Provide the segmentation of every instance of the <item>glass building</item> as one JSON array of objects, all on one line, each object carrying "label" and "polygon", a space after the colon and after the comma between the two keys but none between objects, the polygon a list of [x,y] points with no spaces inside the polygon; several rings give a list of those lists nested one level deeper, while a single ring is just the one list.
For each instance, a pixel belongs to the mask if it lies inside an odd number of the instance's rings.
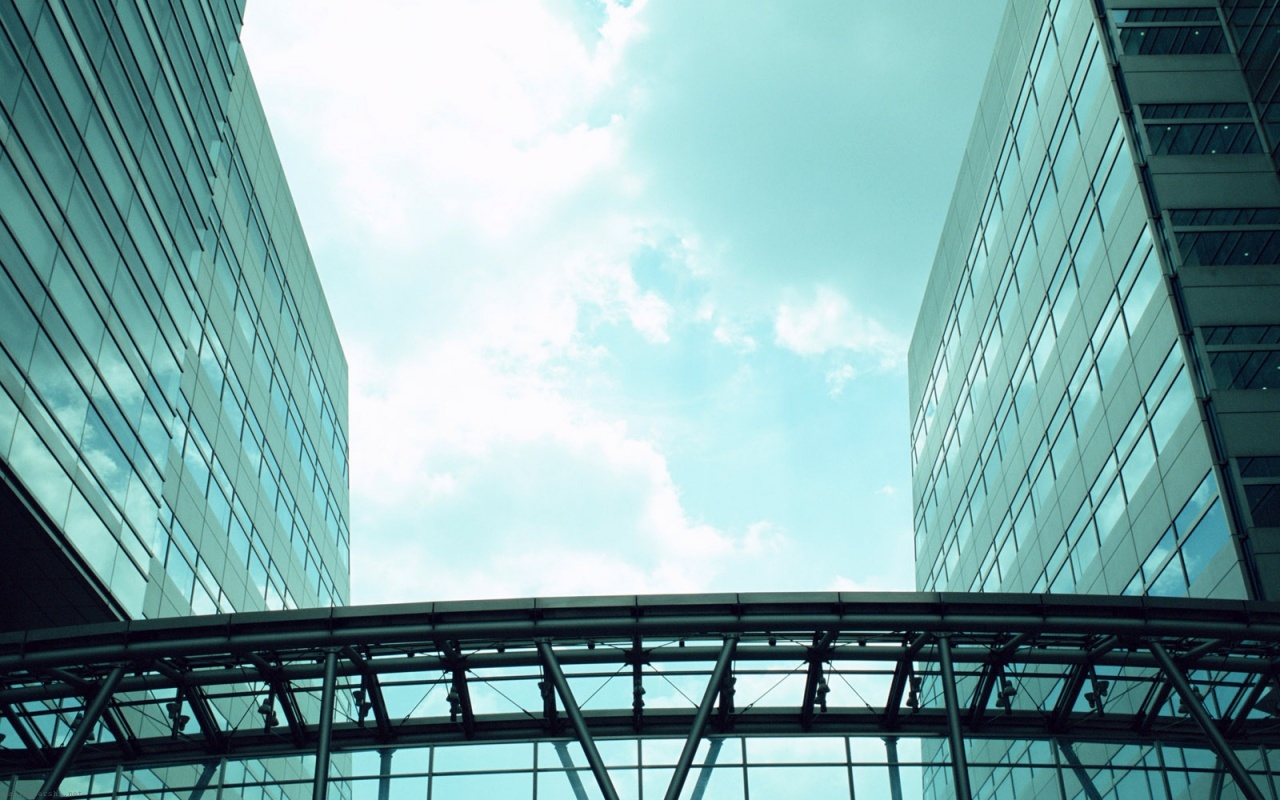
[{"label": "glass building", "polygon": [[1270,96],[1280,84],[1273,67],[1280,27],[1274,4],[1113,0],[1101,11],[1082,1],[1014,1],[1008,11],[912,343],[910,369],[917,582],[919,589],[1032,591],[1270,599],[1280,595],[1274,540],[1280,523],[1280,397],[1272,390],[1280,385],[1280,200]]},{"label": "glass building", "polygon": [[239,41],[243,2],[224,0],[101,3],[23,0],[0,5],[0,382],[0,493],[10,565],[0,592],[0,626],[16,630],[68,623],[342,604],[349,592],[346,362]]},{"label": "glass building", "polygon": [[[1277,174],[1280,13],[1274,0],[1012,0],[1006,13],[911,345],[909,379],[917,588],[931,590],[1075,593],[1212,598],[1280,599],[1280,393],[1280,202]],[[1120,797],[1197,796],[1105,769],[1095,778],[1103,794],[1113,787]],[[1016,762],[1021,748],[996,741],[974,748],[979,760]],[[1116,762],[1139,763],[1150,754],[1136,746],[1115,746]],[[936,770],[925,786],[946,797],[946,773]],[[1001,784],[998,768],[986,779],[989,788]]]}]

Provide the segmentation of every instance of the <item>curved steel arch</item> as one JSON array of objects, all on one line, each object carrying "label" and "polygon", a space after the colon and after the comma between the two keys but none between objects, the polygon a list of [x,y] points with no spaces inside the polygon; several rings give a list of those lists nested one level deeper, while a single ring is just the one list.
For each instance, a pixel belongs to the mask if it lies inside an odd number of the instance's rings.
[{"label": "curved steel arch", "polygon": [[[1275,673],[1280,652],[1280,604],[1081,596],[911,593],[799,593],[613,597],[456,602],[302,610],[116,623],[0,635],[0,712],[17,739],[0,747],[0,776],[44,777],[43,791],[53,791],[68,773],[316,753],[315,794],[324,797],[329,753],[462,742],[580,741],[605,797],[616,796],[593,742],[601,738],[680,737],[687,741],[668,795],[677,797],[699,740],[708,735],[856,735],[948,738],[958,795],[968,796],[964,740],[980,738],[1165,743],[1214,749],[1247,797],[1262,797],[1234,753],[1236,748],[1280,744]],[[645,704],[646,686],[698,686],[687,701]],[[588,709],[580,701],[588,681],[623,684]],[[781,689],[756,696],[758,686],[776,682]]]}]

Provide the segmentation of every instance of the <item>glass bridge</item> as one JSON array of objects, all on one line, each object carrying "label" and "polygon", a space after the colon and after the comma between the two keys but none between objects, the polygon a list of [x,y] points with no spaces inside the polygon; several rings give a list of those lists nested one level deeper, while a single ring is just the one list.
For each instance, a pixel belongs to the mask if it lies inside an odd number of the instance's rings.
[{"label": "glass bridge", "polygon": [[1065,595],[797,593],[502,600],[320,609],[154,620],[18,633],[0,637],[0,775],[10,797],[228,798],[617,798],[961,798],[1277,798],[1280,737],[1280,604]]}]

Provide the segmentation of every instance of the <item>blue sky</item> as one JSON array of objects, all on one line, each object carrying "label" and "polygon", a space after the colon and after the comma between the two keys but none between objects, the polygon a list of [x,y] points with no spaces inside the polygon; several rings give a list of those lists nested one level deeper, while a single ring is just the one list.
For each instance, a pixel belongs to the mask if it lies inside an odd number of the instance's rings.
[{"label": "blue sky", "polygon": [[249,4],[243,39],[350,364],[353,602],[640,592],[913,588],[905,352],[972,120],[1003,4],[995,0],[771,3],[663,2],[361,3],[261,0]]}]

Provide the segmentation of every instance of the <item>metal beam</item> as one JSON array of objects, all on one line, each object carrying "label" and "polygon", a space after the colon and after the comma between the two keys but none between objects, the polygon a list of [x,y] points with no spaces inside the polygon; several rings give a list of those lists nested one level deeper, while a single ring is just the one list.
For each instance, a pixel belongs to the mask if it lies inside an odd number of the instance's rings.
[{"label": "metal beam", "polygon": [[[1160,667],[1147,649],[1134,651],[1114,649],[1091,662],[1086,644],[1074,637],[1055,639],[1036,649],[1022,648],[1013,661],[1022,665],[1052,665],[1086,664],[1134,669]],[[209,687],[244,683],[245,657],[235,641],[226,640],[218,655],[189,676],[188,684]],[[1235,644],[1233,656],[1208,655],[1201,659],[1196,668],[1256,675],[1274,671],[1269,655],[1258,652],[1257,636],[1245,636]],[[0,690],[0,703],[20,705],[83,695],[75,687],[59,682],[38,683],[18,681],[24,685]],[[291,684],[322,680],[324,668],[313,655],[326,646],[321,643],[309,643],[304,647],[279,654],[292,658],[278,668],[281,678]],[[508,639],[506,652],[481,652],[466,656],[469,670],[520,668],[530,664],[531,640]],[[831,657],[832,664],[892,664],[904,657],[909,648],[881,645],[833,650]],[[375,670],[382,675],[446,670],[450,667],[442,656],[404,653],[378,660]],[[808,656],[808,646],[780,646],[767,648],[744,637],[734,661],[802,661]],[[137,671],[123,678],[118,693],[162,692],[182,685],[159,672]],[[654,661],[695,663],[715,660],[719,650],[719,643],[714,647],[689,644],[686,648],[662,648],[649,656]],[[590,665],[619,664],[619,650],[599,647],[593,650],[582,649],[561,653],[561,664]],[[990,644],[959,645],[953,643],[952,657],[955,664],[986,664],[993,658]],[[958,625],[953,630],[972,642],[990,637]],[[339,677],[359,677],[359,668],[342,660],[339,665]],[[916,660],[936,662],[936,647],[924,647]],[[102,662],[84,662],[100,670]],[[1183,641],[1184,636],[1170,636],[1171,641]],[[1280,633],[1271,641],[1280,645]],[[668,639],[664,631],[653,635]],[[8,674],[24,672],[19,667]],[[430,650],[431,643],[419,645]]]},{"label": "metal beam", "polygon": [[902,703],[902,699],[913,670],[913,660],[929,639],[928,634],[919,634],[905,646],[902,654],[898,657],[885,706],[884,722],[887,729],[892,730],[896,726]]},{"label": "metal beam", "polygon": [[597,749],[571,689],[548,640],[538,639],[536,646],[545,668],[551,678],[602,793],[607,800],[619,800],[617,793],[608,775],[606,767]]},{"label": "metal beam", "polygon": [[152,666],[159,672],[172,680],[179,690],[179,697],[187,702],[192,710],[192,714],[204,738],[207,750],[211,753],[221,753],[225,751],[226,738],[216,720],[208,703],[207,696],[201,686],[191,684],[188,679],[188,672],[159,658],[152,662]]},{"label": "metal beam", "polygon": [[800,714],[802,730],[809,730],[815,713],[814,708],[822,681],[822,665],[830,655],[832,643],[838,635],[838,630],[829,630],[822,634],[814,633],[813,644],[806,655],[808,666]]},{"label": "metal beam", "polygon": [[961,726],[958,696],[952,659],[949,636],[938,636],[939,663],[946,713],[954,785],[957,800],[971,800],[972,796],[969,781],[967,760]]},{"label": "metal beam", "polygon": [[102,721],[112,736],[120,745],[127,761],[135,759],[139,756],[138,739],[117,708],[110,706],[102,714]]},{"label": "metal beam", "polygon": [[983,666],[972,704],[968,711],[967,726],[976,728],[980,725],[994,688],[998,683],[1003,674],[1003,665],[997,661]]},{"label": "metal beam", "polygon": [[318,735],[316,749],[315,773],[313,787],[313,800],[326,800],[329,780],[331,744],[337,665],[337,650],[330,649],[326,654],[324,662],[325,674],[322,690],[320,716],[318,722]]},{"label": "metal beam", "polygon": [[557,712],[555,687],[544,664],[542,680],[537,683],[543,703],[543,719],[546,731],[553,735],[559,733],[562,725]]},{"label": "metal beam", "polygon": [[679,596],[657,599],[636,596],[592,599],[591,614],[535,600],[500,603],[411,604],[373,609],[349,608],[188,618],[141,628],[124,623],[103,623],[67,642],[44,636],[16,636],[0,644],[0,672],[73,666],[88,662],[103,663],[204,655],[234,648],[239,652],[353,646],[418,638],[472,638],[492,642],[514,637],[607,637],[617,635],[695,634],[707,631],[809,631],[836,628],[870,633],[966,631],[1004,637],[1030,632],[1038,639],[1066,631],[1127,638],[1180,637],[1264,641],[1280,640],[1280,612],[1263,602],[1189,610],[1157,598],[1110,598],[1082,596],[996,595],[928,593],[902,594],[889,599],[836,593],[810,593],[797,595],[716,597],[714,602]]},{"label": "metal beam", "polygon": [[670,782],[665,796],[666,800],[677,800],[682,789],[697,749],[706,727],[713,703],[723,684],[738,642],[738,635],[731,635],[725,638],[720,655],[710,676],[706,688]]},{"label": "metal beam", "polygon": [[366,709],[373,711],[379,737],[383,744],[391,744],[394,734],[376,670],[370,663],[368,659],[351,647],[347,647],[342,650],[341,654],[350,660],[358,670],[361,678],[361,692],[363,692],[363,703],[367,704],[367,708],[360,711],[358,716],[362,723]]},{"label": "metal beam", "polygon": [[1008,656],[1015,652],[1018,648],[1032,637],[1029,632],[1024,631],[1014,635],[991,650],[994,656]]},{"label": "metal beam", "polygon": [[893,730],[897,724],[904,693],[912,670],[912,662],[908,659],[902,659],[897,662],[891,681],[889,692],[885,702],[884,722],[886,729]]},{"label": "metal beam", "polygon": [[[136,759],[139,755],[137,739],[131,728],[114,707],[109,706],[102,714],[101,721],[122,749],[126,760]],[[70,687],[83,696],[87,704],[97,689],[95,683],[66,669],[57,668],[48,670],[50,675]]]},{"label": "metal beam", "polygon": [[1064,730],[1083,687],[1084,683],[1091,671],[1091,667],[1083,663],[1073,665],[1064,680],[1064,684],[1049,718],[1049,728],[1055,732]]},{"label": "metal beam", "polygon": [[461,715],[461,722],[465,737],[470,740],[475,734],[475,716],[470,696],[467,675],[467,663],[460,650],[454,643],[442,640],[437,642],[437,646],[444,655],[448,664],[452,679],[450,692],[451,718],[456,714]]},{"label": "metal beam", "polygon": [[632,707],[634,731],[638,734],[643,731],[643,714],[645,689],[643,683],[643,665],[645,661],[641,638],[637,633],[632,640],[632,647],[627,656],[632,669],[632,690],[633,698]]},{"label": "metal beam", "polygon": [[82,719],[72,732],[71,737],[63,748],[53,768],[46,777],[36,797],[52,797],[56,795],[62,781],[88,737],[103,713],[108,707],[114,692],[125,672],[125,666],[121,664],[114,667],[105,679],[99,684],[97,692],[84,710]]},{"label": "metal beam", "polygon": [[731,730],[733,723],[733,716],[735,712],[735,699],[737,678],[730,673],[726,673],[720,692],[715,726],[719,732],[725,733]]},{"label": "metal beam", "polygon": [[1264,800],[1262,794],[1202,703],[1200,698],[1193,690],[1186,676],[1159,641],[1149,640],[1147,645],[1182,699],[1185,707],[1204,732],[1206,738],[1235,780],[1238,790],[1250,800]]},{"label": "metal beam", "polygon": [[298,706],[290,683],[279,679],[271,680],[271,685],[285,717],[286,723],[291,735],[300,747],[306,745],[306,728],[302,713]]},{"label": "metal beam", "polygon": [[361,685],[365,692],[366,701],[371,704],[379,737],[382,742],[391,743],[394,737],[394,733],[385,701],[377,674],[373,672],[366,672],[362,677]]},{"label": "metal beam", "polygon": [[1208,639],[1200,644],[1187,650],[1180,659],[1187,668],[1191,668],[1202,657],[1222,647],[1225,642],[1221,639]]},{"label": "metal beam", "polygon": [[292,693],[290,682],[282,677],[282,668],[278,665],[270,663],[266,658],[256,653],[250,653],[245,658],[257,668],[260,675],[270,688],[271,696],[279,703],[292,739],[299,748],[305,747],[307,738],[305,724]]},{"label": "metal beam", "polygon": [[1119,637],[1115,635],[1107,635],[1087,649],[1087,656],[1090,663],[1096,663],[1096,661],[1112,651],[1119,643]]},{"label": "metal beam", "polygon": [[1229,737],[1236,735],[1241,729],[1249,714],[1255,707],[1265,691],[1276,684],[1270,676],[1264,675],[1258,677],[1256,681],[1247,694],[1242,704],[1235,714],[1226,724],[1224,734]]},{"label": "metal beam", "polygon": [[47,764],[47,757],[42,745],[33,737],[31,731],[13,710],[9,704],[0,704],[0,714],[17,733],[27,750],[39,756],[43,762]]},{"label": "metal beam", "polygon": [[[46,766],[49,762],[49,755],[54,749],[52,741],[34,720],[32,714],[25,708],[19,706],[15,712],[24,722],[26,728],[38,743],[42,751],[41,756],[41,762]],[[32,702],[39,704],[38,700]],[[119,685],[116,690],[119,691]]]},{"label": "metal beam", "polygon": [[1159,682],[1152,692],[1151,698],[1146,707],[1138,712],[1137,731],[1143,733],[1149,732],[1159,718],[1160,711],[1166,704],[1173,689],[1173,684],[1166,679]]}]

